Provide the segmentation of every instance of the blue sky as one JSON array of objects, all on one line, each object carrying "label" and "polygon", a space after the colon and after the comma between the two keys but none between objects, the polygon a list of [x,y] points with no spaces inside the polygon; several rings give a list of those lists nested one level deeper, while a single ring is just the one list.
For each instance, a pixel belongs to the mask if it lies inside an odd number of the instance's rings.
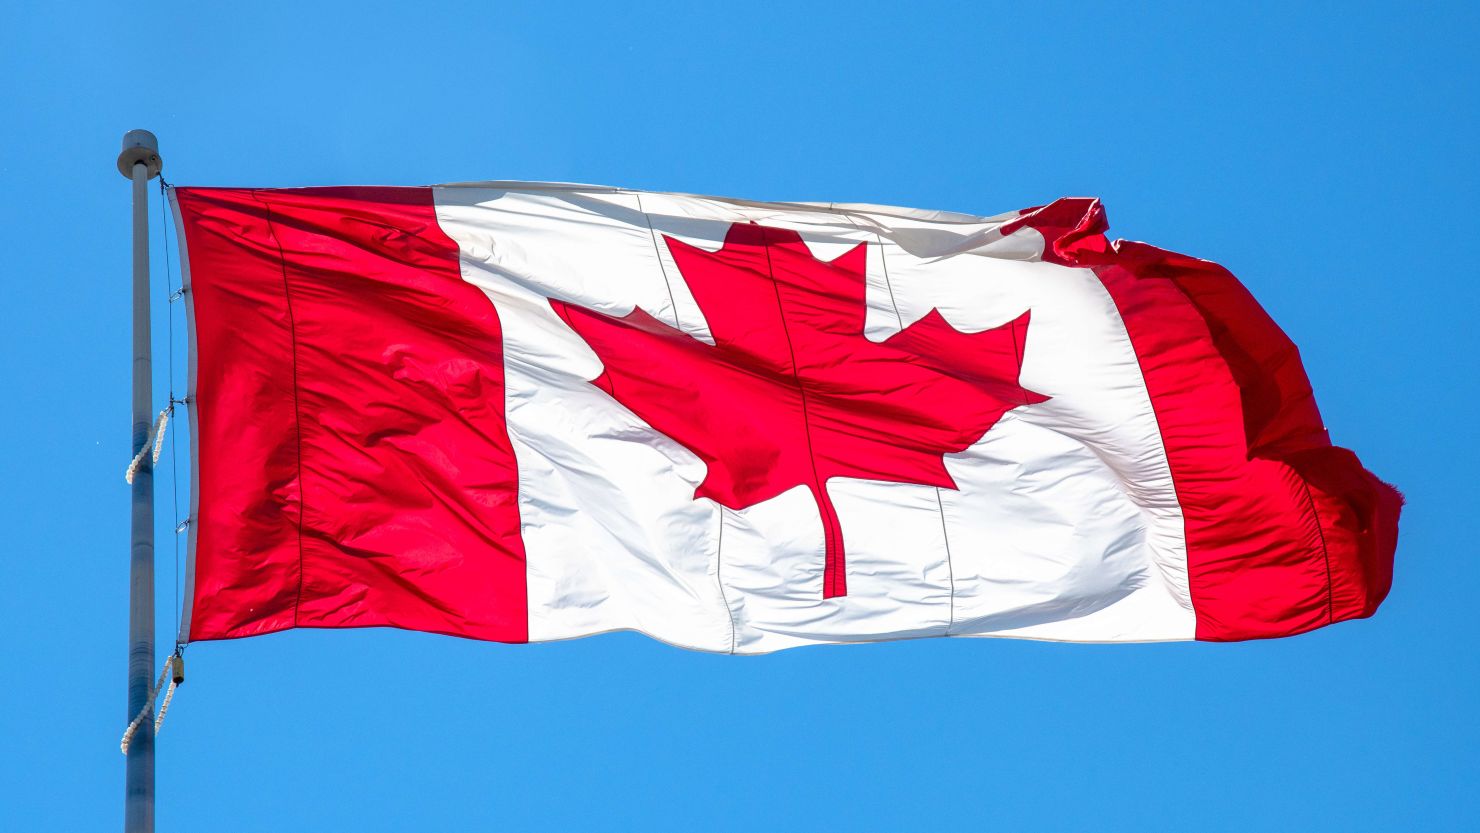
[{"label": "blue sky", "polygon": [[[1234,645],[1075,646],[992,640],[942,640],[802,650],[749,659],[687,653],[629,634],[518,648],[392,631],[300,632],[198,647],[158,745],[160,830],[661,830],[942,829],[1458,830],[1479,828],[1480,676],[1474,625],[1480,558],[1475,542],[1480,281],[1473,203],[1480,188],[1480,15],[1464,4],[1179,4],[1112,10],[1089,4],[444,4],[297,3],[33,5],[9,9],[0,32],[0,221],[10,230],[0,322],[7,410],[0,621],[8,640],[0,699],[0,825],[7,829],[107,830],[121,821],[125,662],[129,409],[128,186],[113,168],[120,133],[141,126],[158,133],[171,182],[202,185],[413,184],[476,179],[549,179],[751,197],[889,203],[991,214],[1077,194],[1104,198],[1114,234],[1217,260],[1235,270],[1300,346],[1332,435],[1407,494],[1394,590],[1377,617],[1288,640]],[[160,632],[174,629],[169,459],[160,476]],[[167,332],[160,301],[156,366],[164,399]]]}]

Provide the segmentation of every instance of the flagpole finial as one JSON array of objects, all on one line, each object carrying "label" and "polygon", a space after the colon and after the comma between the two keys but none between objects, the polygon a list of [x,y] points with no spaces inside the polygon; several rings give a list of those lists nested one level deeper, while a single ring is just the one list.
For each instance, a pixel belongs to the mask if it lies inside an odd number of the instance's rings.
[{"label": "flagpole finial", "polygon": [[151,131],[136,129],[123,134],[122,149],[117,162],[120,173],[126,178],[132,178],[134,164],[143,163],[147,166],[149,179],[159,175],[162,169],[162,160],[158,152],[158,140]]}]

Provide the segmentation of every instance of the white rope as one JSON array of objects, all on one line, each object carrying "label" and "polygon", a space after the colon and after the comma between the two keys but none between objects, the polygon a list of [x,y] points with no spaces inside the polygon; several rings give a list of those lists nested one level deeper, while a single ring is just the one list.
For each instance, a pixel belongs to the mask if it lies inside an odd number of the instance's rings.
[{"label": "white rope", "polygon": [[[172,668],[171,662],[167,660],[158,680],[151,688],[148,698],[138,714],[131,721],[123,734],[120,744],[121,752],[126,755],[132,740],[142,722],[152,707],[158,694],[160,688],[164,683]],[[156,731],[158,724],[156,720]]]},{"label": "white rope", "polygon": [[146,438],[144,444],[132,460],[126,470],[125,477],[126,483],[132,484],[135,476],[142,464],[145,457],[150,451],[152,440],[152,453],[151,460],[153,464],[157,464],[161,454],[163,439],[170,414],[173,409],[173,404],[161,411],[158,417]]},{"label": "white rope", "polygon": [[170,704],[177,687],[176,682],[172,678],[161,703],[155,721],[155,733],[158,734],[161,728]]}]

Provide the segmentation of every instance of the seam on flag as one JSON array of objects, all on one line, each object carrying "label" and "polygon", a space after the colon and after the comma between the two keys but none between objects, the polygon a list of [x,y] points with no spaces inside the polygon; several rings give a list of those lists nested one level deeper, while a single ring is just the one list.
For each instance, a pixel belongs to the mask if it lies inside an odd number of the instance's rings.
[{"label": "seam on flag", "polygon": [[726,507],[716,502],[715,504],[718,510],[719,526],[716,545],[716,577],[722,601],[725,607],[730,626],[731,636],[729,654],[735,655],[738,645],[738,629],[733,608],[728,601],[723,576],[723,559],[722,554],[723,538],[726,516]]},{"label": "seam on flag", "polygon": [[1301,482],[1321,544],[1326,574],[1328,624],[1335,624],[1334,613],[1333,586],[1329,550],[1324,533],[1319,511],[1311,493],[1309,483],[1305,478],[1301,476]]},{"label": "seam on flag", "polygon": [[[1128,309],[1122,302],[1122,298],[1111,288],[1100,266],[1086,266],[1071,262],[1063,264],[1076,268],[1087,268],[1098,282],[1113,306],[1119,319],[1119,331],[1123,333],[1139,375],[1141,388],[1145,395],[1161,446],[1172,488],[1172,492],[1178,506],[1186,582],[1187,600],[1193,614],[1194,641],[1195,641],[1199,607],[1192,577],[1192,545],[1188,537],[1187,529],[1188,523],[1183,500],[1184,486],[1174,470],[1159,406],[1151,391],[1147,367],[1132,335],[1127,321]],[[1144,509],[1138,509],[1145,518],[1147,514]],[[1148,521],[1147,529],[1148,537],[1151,527]],[[1046,250],[1051,244],[1045,243]]]},{"label": "seam on flag", "polygon": [[[827,486],[818,473],[806,387],[803,383],[786,316],[786,310],[775,273],[766,227],[761,226],[762,248],[766,256],[767,270],[777,302],[777,307],[790,358],[792,374],[800,397],[804,434],[807,441],[808,457],[816,490],[813,495],[823,524],[823,548],[824,556],[823,593],[825,599],[841,595],[833,592],[841,577],[842,583],[846,587],[846,560],[843,556],[843,547],[841,522],[826,493]],[[831,577],[827,568],[827,526],[830,512],[838,533],[838,553],[835,557]]]},{"label": "seam on flag", "polygon": [[954,599],[955,595],[954,572],[948,529],[943,507],[943,499],[940,487],[935,487],[937,502],[938,513],[941,523],[948,576],[948,619],[944,635],[949,637],[954,626]]},{"label": "seam on flag", "polygon": [[[944,513],[942,493],[940,487],[934,487],[937,504],[937,508],[942,530],[943,544],[948,574],[948,617],[943,636],[950,636],[954,626],[954,604],[955,598],[954,567],[949,539],[948,524]],[[892,286],[887,264],[888,254],[882,236],[877,231],[873,231],[879,250],[882,275],[892,308],[899,328],[896,334],[904,332],[905,326]],[[850,215],[843,215],[855,228],[862,230]],[[865,258],[865,288],[867,285],[867,262]],[[830,211],[833,204],[829,204]]]},{"label": "seam on flag", "polygon": [[663,279],[670,303],[670,308],[674,321],[674,329],[683,334],[683,332],[672,286],[653,225],[649,214],[644,210],[640,193],[633,193],[636,199],[638,210],[642,216],[648,229],[660,273]]},{"label": "seam on flag", "polygon": [[296,448],[297,476],[299,492],[299,501],[297,526],[298,574],[298,587],[294,605],[293,626],[298,627],[304,580],[303,529],[306,512],[306,489],[303,474],[302,424],[298,369],[298,341],[296,329],[296,319],[293,309],[291,288],[285,254],[279,237],[276,233],[271,206],[259,196],[258,190],[252,190],[253,198],[263,205],[268,232],[278,250],[280,271],[282,276],[285,302],[289,323]]}]

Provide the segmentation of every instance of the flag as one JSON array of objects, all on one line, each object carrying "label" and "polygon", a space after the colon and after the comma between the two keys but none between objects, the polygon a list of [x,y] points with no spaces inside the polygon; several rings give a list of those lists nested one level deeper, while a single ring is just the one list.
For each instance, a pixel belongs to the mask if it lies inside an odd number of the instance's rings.
[{"label": "flag", "polygon": [[1233,276],[1217,265],[1138,243],[1109,241],[1100,203],[1080,198],[991,217],[856,204],[768,203],[577,185],[489,183],[425,188],[173,189],[190,329],[193,486],[183,641],[226,639],[304,627],[388,626],[506,642],[545,641],[630,629],[687,649],[756,654],[799,645],[944,636],[1002,636],[1071,641],[1239,640],[1289,635],[1372,614],[1389,590],[1401,497],[1329,440],[1295,347]]}]

